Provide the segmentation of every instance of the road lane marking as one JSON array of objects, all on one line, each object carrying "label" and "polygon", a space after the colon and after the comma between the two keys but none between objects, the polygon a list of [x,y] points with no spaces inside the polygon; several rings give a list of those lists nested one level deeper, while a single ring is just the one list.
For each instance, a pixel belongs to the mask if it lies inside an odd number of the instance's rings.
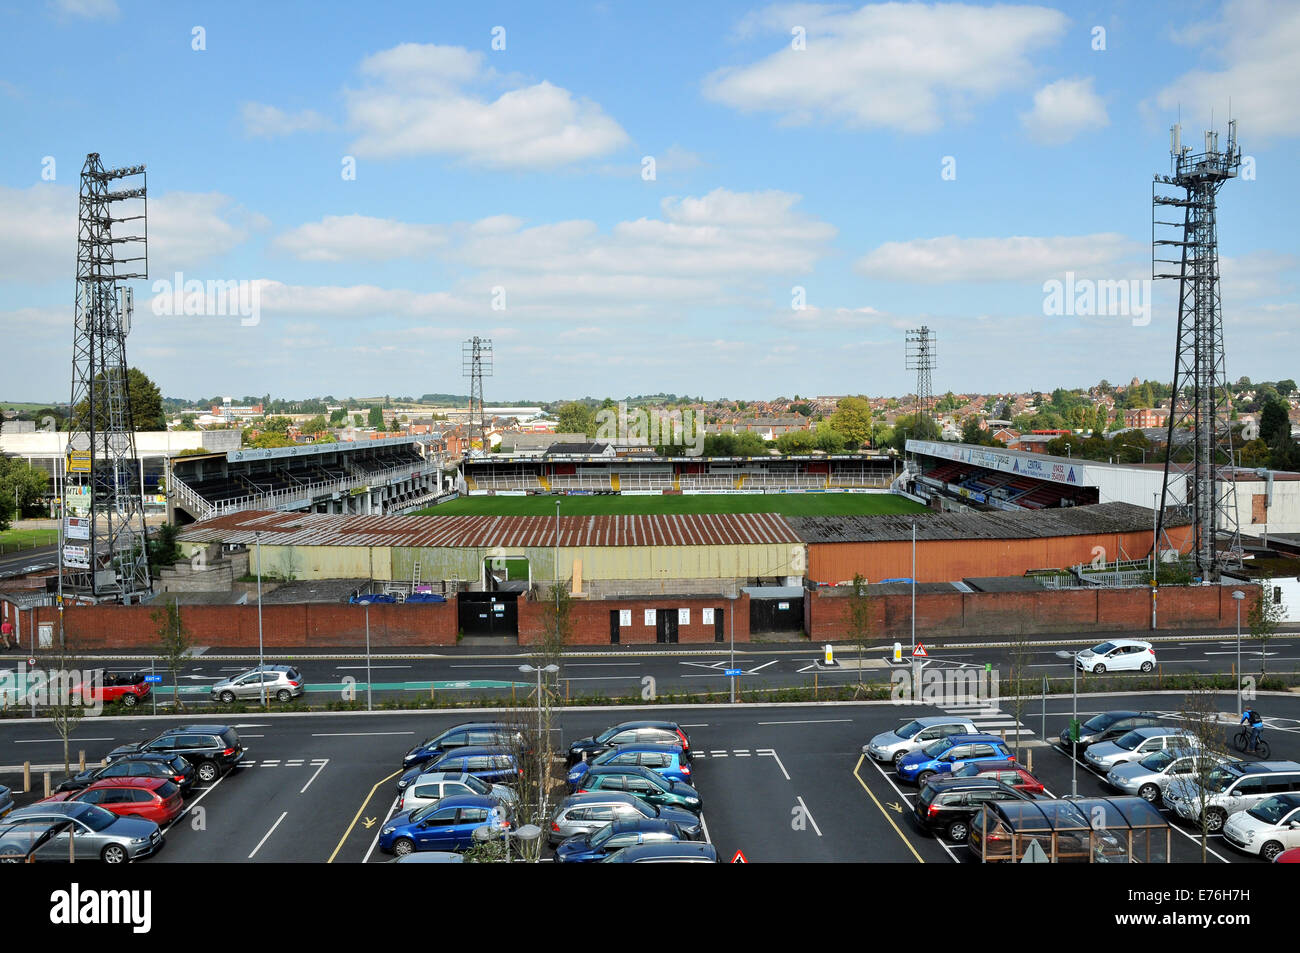
[{"label": "road lane marking", "polygon": [[816,833],[819,837],[823,836],[810,811],[800,795],[795,797],[804,813],[812,824]]},{"label": "road lane marking", "polygon": [[[906,799],[919,796],[919,792],[910,794],[904,793],[894,782],[881,766],[872,759],[872,765],[900,797]],[[954,863],[959,862],[955,854],[944,841],[941,836],[936,836],[935,840],[945,851]]]},{"label": "road lane marking", "polygon": [[345,737],[370,736],[416,735],[415,731],[396,731],[384,732],[357,732],[335,733],[313,733],[311,737]]},{"label": "road lane marking", "polygon": [[285,810],[267,832],[248,856],[248,859],[252,859],[275,830],[287,815]]},{"label": "road lane marking", "polygon": [[786,780],[790,781],[791,779],[783,764],[774,749],[758,749],[755,753],[759,756],[770,756],[775,760]]},{"label": "road lane marking", "polygon": [[858,762],[853,772],[855,778],[867,794],[919,863],[925,863],[924,859],[919,854],[911,842],[904,834],[887,811],[861,777],[859,773],[861,765],[866,758],[866,754],[861,754]]},{"label": "road lane marking", "polygon": [[363,858],[362,863],[368,863],[384,827],[389,819],[394,815],[401,795],[397,795],[394,799],[389,808],[383,820],[375,826],[376,831],[369,848]]},{"label": "road lane marking", "polygon": [[[321,772],[328,762],[329,758],[319,762],[317,769],[312,776],[300,791],[300,795],[303,794]],[[313,760],[313,764],[317,764],[317,762]]]},{"label": "road lane marking", "polygon": [[202,789],[201,793],[189,803],[181,813],[169,824],[161,830],[164,835],[176,824],[193,810],[204,797],[213,790],[224,780],[231,775],[227,774],[219,778],[209,787]]},{"label": "road lane marking", "polygon": [[781,725],[790,724],[794,725],[805,724],[840,723],[851,723],[854,719],[820,719],[816,720],[777,721],[761,722],[757,722],[758,725]]},{"label": "road lane marking", "polygon": [[749,670],[746,674],[754,674],[771,665],[776,663],[778,659],[772,659],[772,660]]},{"label": "road lane marking", "polygon": [[[63,739],[59,738],[53,739],[24,739],[16,740],[12,743],[18,744],[35,743],[62,743]],[[96,741],[112,741],[116,739],[112,738],[78,738],[70,739],[70,743],[76,743]]]},{"label": "road lane marking", "polygon": [[404,773],[404,769],[399,769],[388,776],[377,782],[372,788],[338,843],[326,863],[332,863],[355,826],[365,808],[380,786]]}]

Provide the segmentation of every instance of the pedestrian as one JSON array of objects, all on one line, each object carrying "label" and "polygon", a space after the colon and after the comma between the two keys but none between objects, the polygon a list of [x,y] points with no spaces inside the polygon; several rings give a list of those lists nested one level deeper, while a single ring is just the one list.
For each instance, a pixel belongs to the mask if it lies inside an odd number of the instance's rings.
[{"label": "pedestrian", "polygon": [[0,641],[3,641],[5,649],[15,649],[19,647],[17,640],[14,636],[14,628],[11,622],[7,618],[0,625]]}]

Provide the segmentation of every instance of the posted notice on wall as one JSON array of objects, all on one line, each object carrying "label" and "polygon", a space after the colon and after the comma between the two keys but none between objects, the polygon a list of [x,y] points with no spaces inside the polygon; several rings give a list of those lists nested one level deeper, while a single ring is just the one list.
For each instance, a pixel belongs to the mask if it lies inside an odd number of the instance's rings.
[{"label": "posted notice on wall", "polygon": [[710,625],[714,624],[714,608],[704,608],[702,611],[702,625]]},{"label": "posted notice on wall", "polygon": [[656,610],[652,609],[646,609],[644,612],[644,624],[647,626],[654,626],[656,623]]},{"label": "posted notice on wall", "polygon": [[619,610],[619,623],[620,627],[629,627],[632,623],[632,610]]},{"label": "posted notice on wall", "polygon": [[678,608],[678,625],[688,625],[690,622],[690,608]]}]

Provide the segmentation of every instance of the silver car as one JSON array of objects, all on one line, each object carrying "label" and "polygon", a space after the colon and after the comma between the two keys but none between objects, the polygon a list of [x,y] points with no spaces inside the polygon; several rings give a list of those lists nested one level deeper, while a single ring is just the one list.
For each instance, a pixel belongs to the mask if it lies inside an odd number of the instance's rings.
[{"label": "silver car", "polygon": [[241,699],[260,700],[264,697],[285,703],[304,694],[305,684],[300,672],[291,665],[276,665],[260,666],[218,682],[211,687],[211,694],[214,701],[229,704]]},{"label": "silver car", "polygon": [[107,863],[120,863],[142,859],[158,851],[165,841],[160,829],[155,822],[139,817],[119,816],[95,805],[82,802],[68,801],[35,804],[12,811],[5,821],[14,824],[31,821],[72,821],[71,829],[59,833],[38,849],[38,853],[67,857],[69,850],[69,837],[73,842],[74,857],[77,862],[101,860]]},{"label": "silver car", "polygon": [[473,775],[459,772],[434,771],[420,775],[403,790],[398,803],[398,812],[413,811],[434,804],[447,796],[470,794],[493,797],[514,806],[518,799],[517,793],[508,786],[484,781]]},{"label": "silver car", "polygon": [[862,752],[875,760],[896,765],[904,756],[923,747],[930,742],[955,734],[976,734],[980,731],[971,721],[950,716],[926,716],[909,721],[893,731],[884,732],[873,737],[870,742],[862,747]]},{"label": "silver car", "polygon": [[[1189,776],[1195,776],[1199,773],[1194,749],[1166,748],[1147,755],[1140,760],[1118,764],[1106,774],[1105,781],[1111,787],[1127,795],[1139,796],[1153,803],[1159,803],[1165,790],[1174,779]],[[1202,768],[1225,763],[1228,758],[1204,751],[1200,757],[1209,761]]]},{"label": "silver car", "polygon": [[0,818],[4,818],[4,816],[14,809],[15,803],[10,788],[4,785],[0,785]]},{"label": "silver car", "polygon": [[613,791],[598,791],[567,796],[556,810],[548,828],[548,842],[553,846],[572,836],[590,833],[618,820],[636,820],[656,818],[675,822],[690,839],[703,839],[702,824],[696,815],[683,809],[669,806],[655,806],[630,793]]},{"label": "silver car", "polygon": [[1140,760],[1150,754],[1169,748],[1176,749],[1200,748],[1198,741],[1182,729],[1175,727],[1145,727],[1132,730],[1115,741],[1090,745],[1085,754],[1085,761],[1093,768],[1104,775],[1112,768],[1123,763]]}]

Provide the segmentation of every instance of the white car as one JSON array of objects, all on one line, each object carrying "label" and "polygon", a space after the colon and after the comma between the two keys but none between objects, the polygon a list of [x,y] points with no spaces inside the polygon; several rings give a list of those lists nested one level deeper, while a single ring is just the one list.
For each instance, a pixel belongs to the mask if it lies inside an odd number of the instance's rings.
[{"label": "white car", "polygon": [[1075,656],[1076,667],[1081,671],[1096,674],[1103,674],[1109,671],[1138,671],[1149,674],[1158,662],[1151,643],[1135,640],[1114,639],[1082,651]]},{"label": "white car", "polygon": [[502,801],[517,802],[517,794],[507,786],[486,782],[470,774],[436,771],[420,775],[403,791],[398,803],[397,812],[412,811],[433,805],[445,797],[472,794],[490,796]]},{"label": "white car", "polygon": [[1140,761],[1148,755],[1168,749],[1173,750],[1198,749],[1200,745],[1195,737],[1185,734],[1182,729],[1175,727],[1143,727],[1129,732],[1113,742],[1105,742],[1092,745],[1085,751],[1085,762],[1104,776],[1112,769],[1129,762]]},{"label": "white car", "polygon": [[978,730],[972,721],[950,715],[946,716],[927,716],[914,719],[894,730],[881,733],[873,737],[861,750],[875,760],[896,765],[906,755],[944,737],[959,734],[977,734]]},{"label": "white car", "polygon": [[1258,855],[1270,863],[1283,851],[1300,845],[1300,794],[1284,794],[1271,797],[1251,808],[1232,814],[1224,825],[1223,831],[1225,838],[1234,846],[1246,852]]}]

